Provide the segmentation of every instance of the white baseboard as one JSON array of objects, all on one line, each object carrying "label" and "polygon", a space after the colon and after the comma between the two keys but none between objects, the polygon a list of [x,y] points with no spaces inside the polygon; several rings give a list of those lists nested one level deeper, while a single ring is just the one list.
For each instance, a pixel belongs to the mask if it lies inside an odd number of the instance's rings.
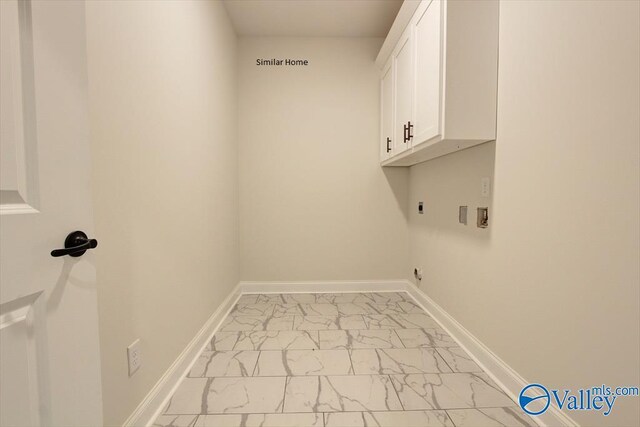
[{"label": "white baseboard", "polygon": [[[407,291],[420,306],[471,356],[474,360],[510,397],[514,402],[518,402],[518,397],[521,390],[530,383],[514,370],[494,353],[421,290],[412,283],[407,281]],[[541,426],[578,426],[577,422],[555,407],[551,406],[545,413],[532,418]]]},{"label": "white baseboard", "polygon": [[200,354],[204,349],[240,296],[240,283],[234,288],[173,363],[125,422],[123,426],[127,427],[150,426],[166,405],[173,394],[192,367]]},{"label": "white baseboard", "polygon": [[[509,396],[516,402],[521,389],[529,383],[474,336],[421,290],[408,280],[387,280],[385,281],[318,281],[272,282],[242,281],[236,286],[176,360],[160,379],[149,393],[125,422],[124,426],[150,426],[166,405],[177,388],[237,300],[242,294],[261,293],[304,293],[308,292],[321,293],[360,292],[406,292],[440,325]],[[578,426],[576,422],[555,407],[551,407],[548,411],[533,419],[541,426]]]},{"label": "white baseboard", "polygon": [[283,292],[290,293],[304,293],[308,292],[319,293],[362,292],[382,292],[403,290],[407,290],[407,281],[403,280],[361,280],[356,281],[297,281],[275,282],[240,281],[241,293],[279,293]]}]

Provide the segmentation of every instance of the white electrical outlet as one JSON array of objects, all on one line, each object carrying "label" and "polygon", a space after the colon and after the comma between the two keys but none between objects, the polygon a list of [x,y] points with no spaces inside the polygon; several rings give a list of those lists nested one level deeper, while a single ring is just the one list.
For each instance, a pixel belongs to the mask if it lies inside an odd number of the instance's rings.
[{"label": "white electrical outlet", "polygon": [[491,181],[490,177],[483,177],[481,180],[481,196],[484,197],[489,197],[491,192]]},{"label": "white electrical outlet", "polygon": [[140,346],[140,339],[136,339],[127,349],[129,376],[132,376],[140,367],[142,363],[142,356]]}]

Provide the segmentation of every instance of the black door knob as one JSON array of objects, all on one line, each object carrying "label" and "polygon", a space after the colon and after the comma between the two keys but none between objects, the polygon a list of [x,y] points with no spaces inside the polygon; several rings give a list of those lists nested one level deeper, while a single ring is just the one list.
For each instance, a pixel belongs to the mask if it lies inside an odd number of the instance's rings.
[{"label": "black door knob", "polygon": [[51,257],[59,257],[67,255],[74,257],[81,257],[86,251],[97,247],[98,243],[96,239],[89,239],[85,233],[81,231],[74,231],[67,236],[64,243],[64,249],[56,249],[51,252]]}]

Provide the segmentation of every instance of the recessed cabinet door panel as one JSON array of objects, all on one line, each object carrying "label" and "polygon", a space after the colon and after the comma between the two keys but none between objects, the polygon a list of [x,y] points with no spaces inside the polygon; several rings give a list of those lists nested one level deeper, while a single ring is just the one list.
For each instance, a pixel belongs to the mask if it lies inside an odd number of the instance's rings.
[{"label": "recessed cabinet door panel", "polygon": [[418,144],[434,137],[440,133],[441,77],[441,1],[434,0],[430,2],[425,2],[426,8],[418,10],[418,18],[415,22],[414,33],[414,39],[416,56],[415,103],[415,133],[414,144]]},{"label": "recessed cabinet door panel", "polygon": [[383,71],[381,83],[381,141],[380,145],[381,149],[381,159],[384,160],[391,156],[395,139],[393,132],[393,72],[392,61],[390,61]]},{"label": "recessed cabinet door panel", "polygon": [[394,154],[400,153],[410,148],[411,141],[405,139],[405,128],[412,120],[412,107],[414,86],[412,50],[410,32],[410,27],[403,36],[398,45],[398,49],[394,58],[395,66],[395,116],[394,125],[396,130],[395,135]]}]

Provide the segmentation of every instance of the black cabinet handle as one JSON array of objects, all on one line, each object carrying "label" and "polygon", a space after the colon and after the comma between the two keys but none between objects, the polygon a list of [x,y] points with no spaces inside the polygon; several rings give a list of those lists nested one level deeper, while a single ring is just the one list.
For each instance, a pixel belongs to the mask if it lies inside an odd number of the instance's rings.
[{"label": "black cabinet handle", "polygon": [[52,257],[59,257],[67,255],[74,257],[81,257],[86,251],[97,247],[98,243],[96,239],[89,239],[85,233],[81,231],[74,231],[67,236],[64,243],[65,249],[56,249],[50,252]]},{"label": "black cabinet handle", "polygon": [[407,125],[403,125],[403,143],[407,143],[408,139],[408,129]]},{"label": "black cabinet handle", "polygon": [[386,139],[386,151],[388,154],[391,150],[390,145],[391,140],[388,136]]}]

